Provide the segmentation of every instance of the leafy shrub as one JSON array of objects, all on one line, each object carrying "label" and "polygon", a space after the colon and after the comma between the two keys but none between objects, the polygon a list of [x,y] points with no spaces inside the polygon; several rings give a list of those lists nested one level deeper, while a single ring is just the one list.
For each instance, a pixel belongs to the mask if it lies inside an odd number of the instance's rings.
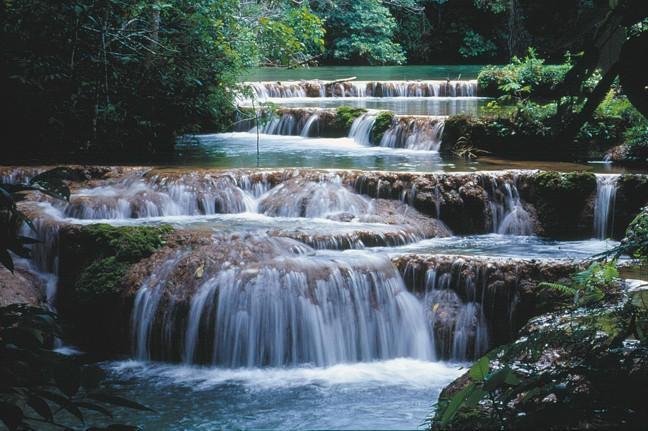
[{"label": "leafy shrub", "polygon": [[512,96],[518,96],[522,93],[538,98],[550,98],[555,95],[555,89],[564,79],[567,72],[572,65],[568,62],[558,65],[545,65],[544,60],[538,57],[531,47],[527,56],[522,59],[513,56],[512,62],[504,66],[486,66],[478,75],[478,84],[481,93],[487,96],[495,97],[507,95]]},{"label": "leafy shrub", "polygon": [[[113,417],[109,405],[152,411],[139,403],[110,394],[99,387],[104,374],[98,368],[84,365],[75,357],[60,354],[52,350],[53,340],[63,334],[55,314],[41,309],[18,304],[0,308],[0,421],[10,430],[60,429],[73,430],[78,428],[59,422],[63,412],[83,423],[87,412],[98,413],[109,418]],[[138,427],[114,424],[104,428],[91,428],[97,430],[119,429],[125,431],[136,431]],[[80,429],[86,429],[85,425]]]}]

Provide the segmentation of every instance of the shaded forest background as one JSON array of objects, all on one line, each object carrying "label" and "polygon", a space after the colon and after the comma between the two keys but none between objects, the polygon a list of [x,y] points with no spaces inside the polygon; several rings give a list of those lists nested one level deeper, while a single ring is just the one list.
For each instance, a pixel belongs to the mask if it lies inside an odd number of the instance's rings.
[{"label": "shaded forest background", "polygon": [[537,54],[548,62],[563,62],[567,53],[579,54],[600,23],[618,4],[641,4],[634,0],[312,0],[143,0],[1,0],[0,9],[2,106],[5,118],[6,160],[27,161],[47,157],[100,160],[149,160],[156,155],[172,153],[176,137],[186,133],[224,130],[234,121],[236,86],[247,69],[257,66],[296,67],[320,64],[435,64],[504,63],[534,47]]}]

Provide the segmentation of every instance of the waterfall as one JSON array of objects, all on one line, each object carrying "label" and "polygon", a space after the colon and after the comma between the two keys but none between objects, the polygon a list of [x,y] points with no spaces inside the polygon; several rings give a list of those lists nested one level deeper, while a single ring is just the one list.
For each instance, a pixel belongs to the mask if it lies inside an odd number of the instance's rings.
[{"label": "waterfall", "polygon": [[489,203],[491,211],[492,223],[492,228],[494,233],[513,235],[532,235],[534,232],[533,220],[528,212],[524,207],[520,198],[518,190],[515,184],[516,179],[514,178],[501,184],[499,179],[494,175],[486,175],[481,178],[486,183],[490,183],[490,198]]},{"label": "waterfall", "polygon": [[490,345],[488,326],[483,308],[483,299],[477,298],[475,280],[468,276],[461,276],[463,261],[459,259],[448,269],[427,270],[426,279],[426,292],[424,301],[430,314],[429,321],[435,334],[437,354],[441,357],[458,360],[464,360],[478,357],[487,351]]},{"label": "waterfall", "polygon": [[435,118],[429,119],[428,118],[422,119],[418,118],[410,119],[405,119],[398,120],[397,124],[386,131],[381,139],[380,146],[394,148],[404,148],[414,150],[438,151],[441,143],[442,136],[444,125],[444,120]]},{"label": "waterfall", "polygon": [[313,250],[293,240],[259,237],[230,245],[234,248],[259,249],[257,245],[246,246],[250,241],[267,246],[249,262],[222,261],[216,269],[206,269],[204,281],[191,296],[186,317],[175,319],[176,311],[186,308],[167,298],[168,280],[183,276],[182,268],[186,263],[176,255],[155,271],[137,292],[132,318],[133,351],[136,358],[149,359],[169,357],[163,352],[179,350],[181,359],[188,363],[205,363],[234,367],[281,366],[309,363],[320,367],[341,363],[408,357],[424,360],[434,360],[434,340],[427,323],[423,302],[407,291],[398,272],[387,257],[373,254],[340,257],[313,254]]},{"label": "waterfall", "polygon": [[376,114],[371,113],[367,113],[362,115],[355,119],[352,125],[348,136],[353,139],[360,144],[366,146],[372,145],[371,138],[371,132],[376,119]]},{"label": "waterfall", "polygon": [[310,81],[260,82],[247,82],[242,85],[251,88],[257,99],[262,100],[278,98],[336,97],[340,98],[359,97],[469,97],[477,97],[477,80],[433,80],[411,81],[357,81],[330,83],[315,80]]},{"label": "waterfall", "polygon": [[618,175],[612,174],[599,174],[596,176],[597,182],[597,189],[594,210],[593,230],[596,239],[605,239],[613,235],[613,228],[614,210],[616,195]]},{"label": "waterfall", "polygon": [[118,183],[100,186],[89,189],[81,189],[73,195],[64,210],[64,216],[81,219],[122,219],[184,215],[196,215],[226,213],[238,213],[257,210],[254,197],[248,192],[238,187],[234,178],[225,176],[196,178],[189,177],[172,180],[163,177],[144,179],[138,178],[125,180]]},{"label": "waterfall", "polygon": [[[301,131],[300,136],[304,137],[308,137],[314,135],[311,133],[311,129],[319,120],[319,115],[317,114],[313,114],[309,116],[309,117]],[[319,133],[314,134],[318,136]]]}]

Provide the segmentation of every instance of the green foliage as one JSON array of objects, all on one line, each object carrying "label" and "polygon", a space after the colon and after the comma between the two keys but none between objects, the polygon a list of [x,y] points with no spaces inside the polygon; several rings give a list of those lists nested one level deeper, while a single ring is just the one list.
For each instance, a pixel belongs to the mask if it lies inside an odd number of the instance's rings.
[{"label": "green foliage", "polygon": [[386,131],[391,128],[395,120],[395,116],[393,112],[389,111],[381,111],[376,117],[374,124],[371,131],[371,142],[375,145],[379,145]]},{"label": "green foliage", "polygon": [[16,150],[33,157],[34,151],[62,156],[87,152],[107,158],[147,157],[172,150],[177,135],[225,124],[233,109],[233,89],[244,66],[251,63],[249,46],[254,46],[254,35],[236,19],[238,0],[177,0],[166,2],[148,2],[140,0],[72,1],[27,0],[3,3],[3,17],[0,31],[3,35],[2,54],[2,86],[6,89],[2,101],[11,138],[22,143]]},{"label": "green foliage", "polygon": [[486,355],[479,359],[467,372],[468,382],[449,399],[440,399],[436,416],[439,426],[444,427],[450,424],[462,409],[473,409],[483,400],[488,399],[492,402],[489,407],[493,413],[492,417],[497,415],[500,427],[506,427],[500,411],[505,407],[502,400],[495,399],[498,392],[509,390],[520,385],[521,381],[510,367],[505,367],[498,369],[491,369],[490,358]]},{"label": "green foliage", "polygon": [[645,262],[648,261],[648,207],[644,207],[641,211],[633,220],[629,225],[626,230],[625,236],[620,245],[609,251],[603,254],[603,256],[610,256],[619,257],[623,255],[628,255]]},{"label": "green foliage", "polygon": [[396,26],[396,22],[387,7],[383,6],[380,0],[345,0],[341,1],[321,3],[317,12],[326,20],[330,58],[337,61],[350,62],[357,64],[381,65],[386,64],[402,64],[405,60],[405,56],[399,44],[393,41]]},{"label": "green foliage", "polygon": [[36,232],[36,228],[28,217],[17,208],[16,201],[22,198],[21,192],[30,191],[37,191],[61,200],[69,200],[70,192],[64,181],[71,174],[67,168],[56,168],[44,172],[32,178],[28,184],[6,184],[0,183],[0,263],[13,273],[14,265],[10,251],[19,256],[27,258],[31,256],[31,251],[27,246],[38,242],[37,240],[17,234],[24,222],[32,231]]},{"label": "green foliage", "polygon": [[356,119],[368,111],[362,108],[356,108],[348,106],[341,106],[336,108],[335,128],[346,131],[350,129],[353,123]]},{"label": "green foliage", "polygon": [[462,45],[459,49],[459,54],[465,58],[491,58],[495,56],[497,52],[497,47],[493,41],[472,30],[468,30],[464,36]]},{"label": "green foliage", "polygon": [[308,6],[290,7],[280,12],[277,18],[269,18],[262,15],[259,19],[260,29],[257,39],[259,44],[258,53],[262,58],[262,64],[283,65],[302,64],[313,58],[320,56],[324,51],[324,36],[325,32],[322,19],[312,13]]},{"label": "green foliage", "polygon": [[640,124],[629,128],[625,133],[624,138],[626,146],[626,153],[624,159],[627,163],[646,165],[648,165],[648,125],[644,124]]},{"label": "green foliage", "polygon": [[610,296],[619,287],[618,282],[619,273],[616,264],[616,260],[605,262],[594,262],[584,271],[578,272],[572,276],[572,283],[570,286],[554,283],[540,283],[538,287],[551,289],[567,297],[572,297],[574,305],[580,305],[587,306],[599,303]]},{"label": "green foliage", "polygon": [[[62,355],[51,350],[54,338],[61,336],[61,329],[55,315],[42,309],[19,305],[6,306],[0,309],[0,420],[8,430],[25,430],[48,429],[43,427],[54,426],[68,430],[77,429],[61,423],[61,417],[74,418],[82,424],[82,429],[87,428],[84,424],[85,416],[88,412],[97,413],[112,419],[111,405],[146,411],[152,410],[136,402],[107,393],[99,387],[104,374],[96,367],[82,365],[75,357]],[[138,430],[133,426],[113,424],[106,428],[92,428],[98,430],[105,429]]]},{"label": "green foliage", "polygon": [[483,69],[478,76],[478,84],[481,92],[488,96],[504,96],[503,102],[508,102],[531,96],[538,98],[548,98],[555,95],[557,86],[563,81],[567,72],[571,67],[569,61],[559,65],[545,65],[544,60],[537,55],[535,49],[529,48],[528,53],[524,58],[513,57],[512,62],[504,66],[488,66]]}]

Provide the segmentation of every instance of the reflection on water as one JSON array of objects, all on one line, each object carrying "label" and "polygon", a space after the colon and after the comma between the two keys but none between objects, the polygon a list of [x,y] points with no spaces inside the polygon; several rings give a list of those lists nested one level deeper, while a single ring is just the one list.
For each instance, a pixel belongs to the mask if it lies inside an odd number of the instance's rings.
[{"label": "reflection on water", "polygon": [[326,80],[334,80],[354,77],[358,80],[365,81],[392,80],[418,80],[449,79],[475,79],[483,66],[478,65],[460,66],[428,65],[416,66],[323,66],[319,67],[286,69],[287,68],[256,68],[241,77],[241,81],[276,81],[299,80],[311,80],[315,79]]},{"label": "reflection on water", "polygon": [[223,134],[198,135],[184,138],[177,146],[176,158],[173,163],[179,165],[221,168],[268,168],[295,167],[333,169],[351,169],[430,172],[523,169],[537,169],[567,171],[584,170],[600,173],[624,173],[625,169],[602,163],[582,164],[562,162],[528,161],[505,160],[485,157],[475,161],[447,157],[441,158],[438,152],[364,146],[349,138],[305,138],[298,136],[259,135],[259,155],[257,159],[257,135],[253,133],[227,133]]}]

